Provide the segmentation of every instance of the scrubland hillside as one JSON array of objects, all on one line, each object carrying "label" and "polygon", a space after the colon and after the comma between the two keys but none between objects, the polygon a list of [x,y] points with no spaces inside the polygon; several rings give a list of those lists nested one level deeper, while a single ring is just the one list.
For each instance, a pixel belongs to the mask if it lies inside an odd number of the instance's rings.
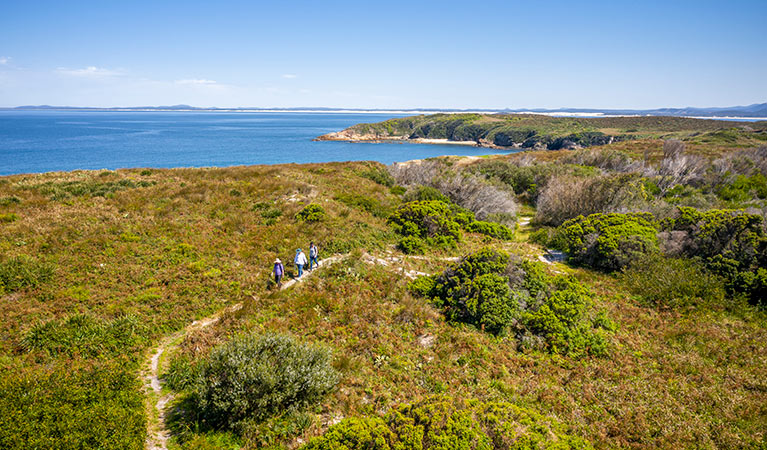
[{"label": "scrubland hillside", "polygon": [[[767,426],[767,234],[764,220],[767,195],[767,149],[750,146],[728,148],[687,140],[629,140],[586,150],[529,152],[477,159],[444,158],[384,167],[374,163],[340,163],[216,169],[146,169],[9,176],[0,179],[0,302],[3,320],[0,345],[0,448],[38,448],[334,448],[757,448],[765,443]],[[321,258],[335,257],[301,282],[279,291],[269,279],[273,261],[281,257],[292,279],[295,248],[307,250],[310,240],[318,244]],[[163,394],[171,401],[159,412],[153,390],[146,386],[152,355],[157,355]],[[219,320],[188,328],[193,321],[213,316]],[[552,250],[564,251],[569,259],[558,263]]]}]

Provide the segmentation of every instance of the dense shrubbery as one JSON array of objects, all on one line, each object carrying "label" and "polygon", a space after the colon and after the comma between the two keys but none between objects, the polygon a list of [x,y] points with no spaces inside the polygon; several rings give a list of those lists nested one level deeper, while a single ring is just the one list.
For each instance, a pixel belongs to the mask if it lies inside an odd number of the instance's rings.
[{"label": "dense shrubbery", "polygon": [[450,169],[444,160],[427,160],[416,163],[399,163],[388,167],[391,173],[399,184],[412,188],[419,186],[427,186],[435,189],[454,203],[459,206],[473,212],[479,219],[484,220],[495,214],[515,215],[518,207],[513,191],[498,183],[494,184],[480,175],[472,174],[466,171],[457,173]]},{"label": "dense shrubbery", "polygon": [[11,292],[26,288],[33,288],[49,280],[53,274],[53,266],[47,263],[36,260],[26,256],[19,256],[0,261],[0,295],[4,292]]},{"label": "dense shrubbery", "polygon": [[324,219],[326,214],[324,210],[321,205],[315,204],[309,204],[296,214],[296,219],[300,221],[311,223],[312,222],[318,222]]},{"label": "dense shrubbery", "polygon": [[42,350],[51,355],[80,355],[88,357],[112,357],[129,354],[134,354],[145,346],[148,342],[148,327],[135,316],[126,316],[107,321],[103,321],[84,315],[75,315],[63,320],[54,320],[32,327],[23,338],[22,345],[29,350]]},{"label": "dense shrubbery", "polygon": [[0,379],[0,440],[0,449],[82,449],[87,448],[110,449],[143,449],[145,432],[144,403],[140,384],[134,373],[119,367],[102,367],[81,371],[68,366],[47,373],[25,374],[15,374],[5,373]]},{"label": "dense shrubbery", "polygon": [[569,254],[570,261],[590,267],[608,271],[618,270],[629,265],[633,261],[645,254],[654,252],[658,250],[657,230],[654,219],[651,214],[641,213],[619,214],[614,213],[606,214],[591,214],[587,217],[580,216],[565,222],[558,228],[554,243],[562,250]]},{"label": "dense shrubbery", "polygon": [[211,427],[234,428],[246,420],[260,421],[292,408],[300,408],[316,402],[333,389],[339,377],[331,365],[331,356],[328,350],[300,343],[291,337],[283,335],[242,335],[221,346],[215,348],[195,373],[199,374],[193,385],[193,400],[202,419]]},{"label": "dense shrubbery", "polygon": [[667,258],[655,253],[637,260],[624,270],[620,277],[624,284],[635,294],[641,297],[644,302],[651,306],[663,308],[682,307],[695,304],[714,305],[722,303],[725,296],[722,279],[706,270],[700,263],[694,260],[678,258]]},{"label": "dense shrubbery", "polygon": [[640,176],[632,174],[616,174],[588,178],[560,177],[550,180],[538,198],[535,221],[540,224],[557,226],[568,220],[578,216],[599,213],[622,212],[641,210],[650,198],[644,188],[643,180]]},{"label": "dense shrubbery", "polygon": [[590,168],[569,164],[562,164],[540,163],[531,158],[522,157],[512,161],[496,160],[482,161],[471,168],[491,179],[497,180],[511,187],[515,194],[535,205],[541,191],[553,177],[568,175],[582,177],[593,176],[597,172]]},{"label": "dense shrubbery", "polygon": [[390,450],[483,449],[588,449],[593,447],[583,439],[567,434],[564,427],[556,422],[529,409],[508,403],[455,400],[448,397],[435,397],[412,405],[403,405],[382,417],[347,419],[329,429],[324,435],[314,439],[304,446],[303,450],[341,450],[364,449]]},{"label": "dense shrubbery", "polygon": [[395,232],[403,236],[399,244],[400,249],[407,253],[416,253],[422,251],[428,245],[440,247],[451,247],[461,240],[462,230],[483,234],[496,238],[509,240],[513,237],[513,233],[507,226],[496,223],[475,221],[474,214],[455,205],[438,200],[410,201],[401,206],[389,217],[388,222],[393,228]]},{"label": "dense shrubbery", "polygon": [[359,174],[361,177],[369,179],[379,184],[390,188],[394,186],[395,182],[394,178],[388,172],[385,167],[378,166],[374,166],[367,170],[361,171]]},{"label": "dense shrubbery", "polygon": [[760,294],[764,288],[763,278],[759,271],[767,267],[767,234],[764,221],[761,216],[740,211],[722,210],[699,211],[693,208],[680,207],[675,217],[661,221],[661,237],[666,253],[672,256],[683,256],[701,258],[709,269],[725,278],[731,291],[746,293],[753,303],[762,303],[764,298]]},{"label": "dense shrubbery", "polygon": [[515,333],[523,346],[548,350],[554,353],[577,355],[589,353],[599,355],[606,353],[606,339],[600,325],[593,320],[591,308],[591,295],[586,288],[573,280],[560,277],[552,278],[545,274],[539,264],[526,261],[519,264],[512,264],[507,254],[486,248],[464,258],[440,275],[416,279],[409,285],[411,292],[428,297],[436,305],[442,308],[448,320],[472,324],[494,334]]}]

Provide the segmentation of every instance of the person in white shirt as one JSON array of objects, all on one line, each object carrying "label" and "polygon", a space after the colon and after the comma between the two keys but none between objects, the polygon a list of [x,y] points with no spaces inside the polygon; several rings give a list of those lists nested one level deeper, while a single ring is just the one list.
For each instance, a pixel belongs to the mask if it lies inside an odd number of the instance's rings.
[{"label": "person in white shirt", "polygon": [[294,259],[294,263],[295,263],[298,269],[298,275],[299,279],[302,276],[303,272],[303,268],[306,263],[307,263],[307,259],[306,256],[300,248],[296,250],[296,255]]}]

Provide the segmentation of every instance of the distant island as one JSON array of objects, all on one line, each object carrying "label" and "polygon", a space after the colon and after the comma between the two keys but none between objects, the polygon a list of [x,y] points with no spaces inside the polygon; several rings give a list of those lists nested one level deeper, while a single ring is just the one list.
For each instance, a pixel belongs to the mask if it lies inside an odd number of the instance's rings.
[{"label": "distant island", "polygon": [[716,107],[697,108],[693,107],[677,108],[637,109],[562,108],[556,109],[534,108],[508,109],[487,109],[483,108],[471,109],[407,108],[370,108],[294,107],[285,108],[281,107],[239,107],[233,108],[211,107],[197,107],[183,104],[168,106],[103,107],[52,106],[48,105],[29,105],[7,108],[0,108],[0,110],[61,110],[84,111],[211,111],[234,112],[348,112],[413,113],[531,113],[555,116],[665,116],[719,118],[767,118],[767,103],[759,103],[746,106]]},{"label": "distant island", "polygon": [[663,116],[609,116],[593,118],[575,117],[554,117],[536,114],[499,113],[492,114],[466,113],[462,114],[441,114],[423,115],[392,119],[372,124],[358,124],[341,131],[318,136],[317,140],[329,140],[359,142],[384,141],[403,141],[417,143],[451,143],[493,148],[520,148],[540,150],[576,149],[630,140],[679,138],[692,143],[747,146],[762,145],[767,139],[767,121],[746,122]]}]

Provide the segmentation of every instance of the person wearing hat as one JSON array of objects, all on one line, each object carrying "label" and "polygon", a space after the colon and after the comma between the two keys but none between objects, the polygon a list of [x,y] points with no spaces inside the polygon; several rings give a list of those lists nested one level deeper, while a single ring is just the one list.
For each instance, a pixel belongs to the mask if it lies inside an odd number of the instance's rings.
[{"label": "person wearing hat", "polygon": [[275,282],[279,290],[282,286],[281,280],[284,274],[285,270],[281,261],[278,257],[274,263],[273,271]]},{"label": "person wearing hat", "polygon": [[303,268],[304,266],[307,262],[307,257],[300,248],[296,250],[296,255],[294,259],[294,263],[296,264],[298,271],[298,275],[299,279],[302,276],[303,272]]}]

